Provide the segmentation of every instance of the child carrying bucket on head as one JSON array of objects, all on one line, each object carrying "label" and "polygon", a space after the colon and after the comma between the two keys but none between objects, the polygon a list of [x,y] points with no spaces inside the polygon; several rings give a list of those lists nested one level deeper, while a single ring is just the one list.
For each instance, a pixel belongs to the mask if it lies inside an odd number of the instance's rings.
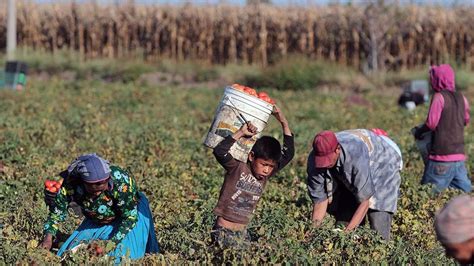
[{"label": "child carrying bucket on head", "polygon": [[217,217],[211,235],[213,243],[223,248],[238,247],[250,240],[245,228],[249,222],[262,195],[267,181],[272,176],[288,164],[292,159],[294,155],[294,138],[288,125],[288,122],[279,108],[275,106],[275,110],[273,114],[281,124],[284,133],[283,148],[281,148],[279,141],[272,137],[268,136],[264,136],[257,140],[248,156],[248,160],[246,163],[236,160],[229,152],[232,145],[241,138],[249,138],[257,134],[257,128],[250,123],[245,124],[237,131],[232,135],[227,137],[216,146],[213,153],[219,163],[223,166],[226,171],[218,202],[213,212]]}]

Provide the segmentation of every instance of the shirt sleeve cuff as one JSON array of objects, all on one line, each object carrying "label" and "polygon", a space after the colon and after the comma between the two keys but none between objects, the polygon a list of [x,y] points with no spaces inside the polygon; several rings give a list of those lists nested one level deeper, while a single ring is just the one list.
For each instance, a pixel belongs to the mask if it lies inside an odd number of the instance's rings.
[{"label": "shirt sleeve cuff", "polygon": [[294,141],[294,136],[293,132],[291,136],[289,136],[284,134],[284,143],[292,144]]},{"label": "shirt sleeve cuff", "polygon": [[226,137],[225,136],[224,141],[226,141],[232,143],[236,142],[238,140],[236,140],[231,136],[233,135],[230,135]]},{"label": "shirt sleeve cuff", "polygon": [[52,236],[56,236],[57,232],[58,231],[53,229],[49,228],[51,229],[47,229],[43,231],[43,234],[51,234]]},{"label": "shirt sleeve cuff", "polygon": [[320,198],[311,198],[311,199],[314,205],[315,204],[316,204],[324,201],[328,199],[328,197],[322,197]]}]

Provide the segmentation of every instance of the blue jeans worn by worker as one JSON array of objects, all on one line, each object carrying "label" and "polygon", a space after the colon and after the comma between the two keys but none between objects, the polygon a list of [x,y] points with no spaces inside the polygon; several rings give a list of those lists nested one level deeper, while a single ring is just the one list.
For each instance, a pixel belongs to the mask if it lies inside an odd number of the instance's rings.
[{"label": "blue jeans worn by worker", "polygon": [[434,184],[436,192],[440,192],[448,188],[452,188],[459,189],[465,192],[470,192],[472,188],[471,182],[467,173],[464,161],[450,162],[441,162],[437,161],[429,160],[425,168],[424,174],[422,179],[421,184]]}]

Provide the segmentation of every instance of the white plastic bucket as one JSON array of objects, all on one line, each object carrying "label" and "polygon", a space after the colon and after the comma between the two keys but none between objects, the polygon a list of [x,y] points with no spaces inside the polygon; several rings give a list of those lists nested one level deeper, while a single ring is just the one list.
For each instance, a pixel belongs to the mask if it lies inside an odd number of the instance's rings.
[{"label": "white plastic bucket", "polygon": [[273,105],[256,97],[228,86],[225,90],[206,138],[204,141],[204,145],[210,148],[214,148],[218,144],[226,137],[233,134],[242,126],[244,122],[239,113],[249,122],[257,127],[258,134],[250,138],[242,138],[233,145],[230,150],[230,154],[236,159],[243,162],[247,161],[248,154],[266,126],[269,118],[273,110]]}]

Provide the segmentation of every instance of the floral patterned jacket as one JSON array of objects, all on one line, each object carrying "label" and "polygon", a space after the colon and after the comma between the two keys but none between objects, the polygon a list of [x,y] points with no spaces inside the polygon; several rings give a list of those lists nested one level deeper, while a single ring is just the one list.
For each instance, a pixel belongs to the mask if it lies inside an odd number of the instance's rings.
[{"label": "floral patterned jacket", "polygon": [[111,166],[111,176],[108,190],[103,191],[99,196],[93,199],[87,196],[84,187],[81,183],[74,180],[64,180],[62,187],[55,197],[54,203],[50,208],[49,215],[44,227],[44,233],[56,234],[58,230],[58,224],[66,219],[68,212],[68,202],[75,201],[81,208],[83,213],[86,217],[100,224],[107,224],[120,218],[115,235],[110,239],[118,244],[136,224],[138,220],[138,212],[137,208],[139,196],[138,189],[135,179],[125,171],[116,166]]}]

